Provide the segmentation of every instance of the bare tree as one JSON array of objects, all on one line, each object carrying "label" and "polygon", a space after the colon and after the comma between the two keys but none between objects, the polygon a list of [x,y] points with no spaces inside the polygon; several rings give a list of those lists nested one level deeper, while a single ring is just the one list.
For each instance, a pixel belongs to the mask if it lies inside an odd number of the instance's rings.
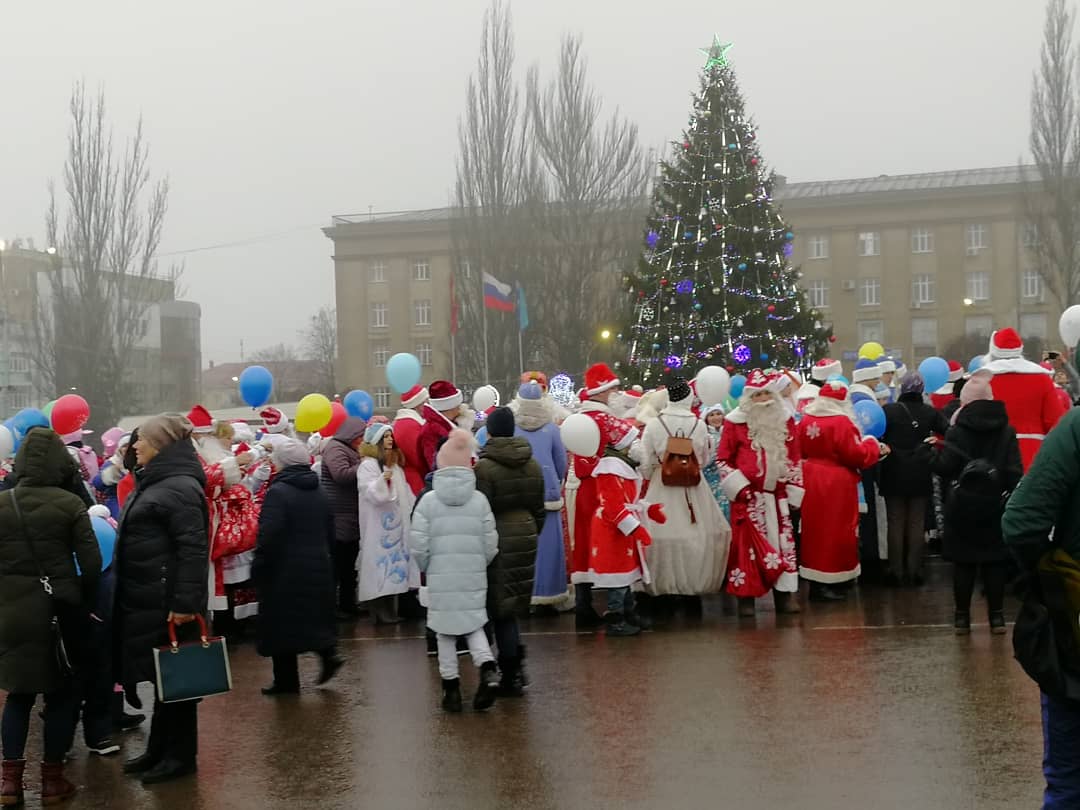
[{"label": "bare tree", "polygon": [[173,298],[178,266],[161,273],[155,260],[167,210],[169,186],[166,178],[151,180],[149,168],[149,147],[143,135],[141,118],[121,151],[114,146],[103,93],[89,99],[84,84],[76,83],[70,101],[71,126],[63,175],[63,211],[54,185],[50,183],[50,205],[45,219],[49,244],[57,249],[55,267],[39,285],[34,327],[36,349],[34,363],[45,387],[58,393],[76,389],[92,406],[95,425],[114,425],[121,414],[138,412],[143,400],[156,401],[147,391],[150,369],[138,368],[149,326],[149,310],[157,303]]},{"label": "bare tree", "polygon": [[304,358],[312,365],[318,389],[326,394],[331,396],[336,393],[337,332],[336,313],[334,309],[324,307],[311,317],[307,327],[302,333]]},{"label": "bare tree", "polygon": [[1075,16],[1063,0],[1048,0],[1040,64],[1034,76],[1031,100],[1031,123],[1030,144],[1040,182],[1038,190],[1027,196],[1029,224],[1034,227],[1034,239],[1027,240],[1043,279],[1060,306],[1064,308],[1080,302],[1080,109],[1078,105],[1076,84],[1077,56],[1073,39]]},{"label": "bare tree", "polygon": [[606,122],[602,120],[603,101],[589,85],[580,37],[569,35],[563,39],[557,73],[543,89],[538,68],[530,68],[527,81],[530,130],[542,171],[539,175],[541,206],[532,206],[544,258],[534,279],[535,320],[544,364],[550,368],[581,370],[594,353],[601,329],[609,324],[618,306],[621,271],[631,266],[640,242],[640,226],[647,209],[645,194],[649,178],[648,158],[639,143],[637,126],[615,111]]}]

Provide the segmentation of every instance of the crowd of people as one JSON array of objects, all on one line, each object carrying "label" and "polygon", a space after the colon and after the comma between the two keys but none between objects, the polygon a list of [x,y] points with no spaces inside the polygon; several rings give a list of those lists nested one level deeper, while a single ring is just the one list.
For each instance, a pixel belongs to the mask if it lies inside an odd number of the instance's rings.
[{"label": "crowd of people", "polygon": [[[336,649],[339,627],[367,613],[377,625],[422,618],[442,681],[441,706],[450,713],[464,710],[458,656],[469,653],[479,673],[472,707],[483,712],[501,698],[521,697],[530,684],[519,619],[573,611],[577,627],[630,638],[677,613],[700,620],[704,596],[720,593],[723,610],[751,622],[770,592],[778,617],[801,612],[801,581],[811,602],[840,602],[860,578],[893,587],[921,587],[926,540],[938,538],[954,570],[955,631],[971,632],[971,601],[981,572],[992,633],[1005,632],[1004,595],[1011,561],[1001,517],[1047,435],[1077,395],[1075,372],[1054,384],[1070,367],[1057,355],[1045,366],[1028,362],[1015,330],[995,331],[983,367],[968,375],[956,364],[947,390],[925,391],[923,378],[891,358],[858,361],[849,384],[838,361],[820,360],[806,377],[784,369],[752,369],[736,403],[702,403],[694,380],[673,377],[653,392],[627,387],[605,363],[591,365],[573,407],[554,401],[543,372],[525,372],[510,404],[474,413],[453,381],[439,380],[404,393],[395,417],[347,418],[332,435],[299,437],[281,410],[265,407],[257,425],[216,420],[205,408],[151,418],[130,434],[106,432],[100,457],[77,435],[63,437],[39,427],[25,435],[0,492],[0,685],[8,693],[2,717],[3,774],[0,805],[22,803],[27,733],[37,695],[44,696],[41,799],[51,804],[75,793],[62,771],[81,718],[87,749],[102,756],[119,752],[116,734],[144,722],[137,686],[155,679],[153,649],[167,645],[170,625],[190,636],[206,615],[231,642],[253,632],[258,653],[273,662],[268,697],[295,695],[302,689],[298,657],[311,652],[319,658],[318,684],[326,684],[346,662]],[[197,770],[197,701],[166,703],[155,697],[146,751],[123,766],[148,785],[180,778]],[[863,435],[852,405],[863,397],[884,405],[885,427],[879,438]],[[75,660],[69,669],[54,654],[61,629]]]}]

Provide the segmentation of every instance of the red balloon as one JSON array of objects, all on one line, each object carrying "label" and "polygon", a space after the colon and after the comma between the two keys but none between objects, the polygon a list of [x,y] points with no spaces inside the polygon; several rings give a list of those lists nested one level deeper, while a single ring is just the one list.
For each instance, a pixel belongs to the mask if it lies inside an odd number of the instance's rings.
[{"label": "red balloon", "polygon": [[768,313],[774,313],[776,308],[775,305],[770,304],[767,308]]},{"label": "red balloon", "polygon": [[834,343],[837,341],[837,337],[834,335],[829,337],[829,341],[830,343]]},{"label": "red balloon", "polygon": [[82,429],[88,421],[90,416],[90,407],[83,397],[73,394],[68,394],[57,400],[51,414],[51,423],[54,431],[62,436],[73,433]]},{"label": "red balloon", "polygon": [[330,437],[334,435],[342,425],[348,416],[347,412],[343,405],[337,401],[331,402],[331,420],[318,431],[323,437]]}]

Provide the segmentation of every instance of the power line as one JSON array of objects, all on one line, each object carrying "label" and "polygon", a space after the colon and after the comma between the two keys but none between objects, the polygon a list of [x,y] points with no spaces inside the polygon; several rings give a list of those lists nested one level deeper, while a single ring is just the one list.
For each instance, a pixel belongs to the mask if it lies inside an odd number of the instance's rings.
[{"label": "power line", "polygon": [[221,249],[255,244],[268,241],[295,233],[321,227],[324,223],[319,223],[297,226],[284,230],[267,233],[243,239],[186,249],[178,250],[155,254],[154,258],[161,258],[184,255]]}]

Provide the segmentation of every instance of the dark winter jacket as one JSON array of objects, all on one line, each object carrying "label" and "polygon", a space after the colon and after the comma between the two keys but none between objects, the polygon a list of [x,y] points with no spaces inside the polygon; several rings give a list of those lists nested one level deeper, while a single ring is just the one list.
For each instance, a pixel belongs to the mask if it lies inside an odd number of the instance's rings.
[{"label": "dark winter jacket", "polygon": [[1009,500],[1002,521],[1003,539],[1026,571],[1033,571],[1042,554],[1054,547],[1061,547],[1075,559],[1080,561],[1080,409],[1073,408],[1067,412],[1045,439],[1033,463]]},{"label": "dark winter jacket", "polygon": [[361,459],[353,444],[363,437],[367,422],[351,416],[341,426],[331,441],[327,443],[323,451],[320,472],[320,480],[333,516],[336,542],[358,544],[360,540],[359,515],[359,499],[357,483],[357,472]]},{"label": "dark winter jacket", "polygon": [[[999,562],[1007,559],[1008,553],[1001,536],[1001,516],[1004,504],[999,496],[1014,489],[1023,474],[1019,447],[1014,429],[1009,425],[1004,403],[996,400],[980,400],[969,403],[960,410],[956,424],[949,428],[944,443],[933,456],[932,471],[946,481],[945,530],[943,552],[946,559],[962,563]],[[967,464],[974,459],[985,459],[993,465],[999,476],[1000,492],[984,497],[957,489],[953,485]]]},{"label": "dark winter jacket", "polygon": [[899,401],[885,406],[886,428],[882,441],[889,446],[891,451],[881,464],[880,489],[881,495],[912,497],[929,496],[932,491],[930,463],[933,449],[924,441],[933,434],[944,435],[948,428],[948,423],[940,412],[924,402],[921,394],[909,393],[901,396]]},{"label": "dark winter jacket", "polygon": [[487,605],[491,619],[527,615],[532,595],[538,531],[545,519],[543,472],[538,462],[532,458],[531,445],[522,437],[489,438],[475,467],[478,491],[486,496],[494,514],[499,538],[499,552],[489,567]]},{"label": "dark winter jacket", "polygon": [[329,546],[334,542],[334,524],[325,493],[320,490],[318,476],[304,464],[279,470],[268,488],[260,515],[258,537],[252,574],[259,601],[257,648],[260,655],[269,656],[327,650],[336,643],[335,606],[335,584]]},{"label": "dark winter jacket", "polygon": [[[83,501],[63,487],[72,463],[62,441],[50,430],[38,428],[27,433],[14,462],[19,484],[13,491],[23,518],[22,527],[15,513],[12,490],[0,494],[0,690],[25,693],[47,693],[57,690],[63,683],[54,658],[54,644],[50,625],[52,605],[42,586],[37,562],[48,577],[56,600],[75,608],[80,617],[88,617],[94,605],[102,565],[99,548]],[[75,564],[76,557],[83,576],[78,575]]]},{"label": "dark winter jacket", "polygon": [[[130,685],[155,679],[152,648],[168,644],[167,619],[169,612],[205,615],[208,605],[208,509],[203,468],[192,442],[182,439],[166,447],[136,474],[137,488],[127,501],[120,521],[115,552],[116,590],[114,610],[114,670],[120,683]],[[196,634],[196,626],[183,626],[183,635]]]}]

